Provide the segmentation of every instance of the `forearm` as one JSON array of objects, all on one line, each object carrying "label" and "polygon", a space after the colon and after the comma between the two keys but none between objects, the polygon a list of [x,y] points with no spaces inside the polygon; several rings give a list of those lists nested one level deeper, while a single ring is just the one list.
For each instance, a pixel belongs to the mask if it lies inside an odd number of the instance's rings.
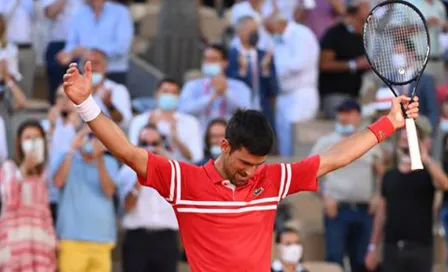
[{"label": "forearm", "polygon": [[444,171],[439,165],[439,164],[431,159],[428,159],[428,160],[424,162],[424,164],[437,186],[438,187],[443,190],[448,190],[448,178]]},{"label": "forearm", "polygon": [[129,193],[128,193],[125,199],[124,205],[124,209],[126,212],[130,212],[131,211],[135,208],[137,201],[138,198],[131,192]]},{"label": "forearm", "polygon": [[70,153],[65,156],[65,157],[63,162],[53,177],[53,184],[58,188],[62,188],[65,184],[67,180],[71,167],[72,163],[72,154]]},{"label": "forearm", "polygon": [[45,13],[46,17],[52,20],[56,19],[57,15],[62,11],[66,3],[66,0],[61,0],[57,1],[53,4],[45,8]]},{"label": "forearm", "polygon": [[7,82],[7,84],[8,88],[12,95],[16,104],[16,108],[20,109],[25,108],[28,106],[28,100],[18,85],[11,79],[10,78]]},{"label": "forearm", "polygon": [[106,167],[105,166],[104,158],[102,155],[97,161],[99,177],[100,184],[102,189],[105,196],[109,198],[112,197],[115,192],[116,187],[109,174]]},{"label": "forearm", "polygon": [[174,142],[174,145],[179,149],[181,153],[187,160],[191,161],[192,159],[192,155],[188,147],[183,143],[176,137],[173,142]]},{"label": "forearm", "polygon": [[329,72],[345,72],[350,70],[348,61],[330,60],[321,60],[320,64],[320,68],[322,71]]}]

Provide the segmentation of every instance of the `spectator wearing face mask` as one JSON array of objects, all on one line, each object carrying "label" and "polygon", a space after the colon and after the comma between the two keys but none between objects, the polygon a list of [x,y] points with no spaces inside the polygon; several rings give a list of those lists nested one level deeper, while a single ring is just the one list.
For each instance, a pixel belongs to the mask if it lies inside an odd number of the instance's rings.
[{"label": "spectator wearing face mask", "polygon": [[38,121],[30,120],[21,124],[18,130],[16,140],[16,161],[6,161],[0,171],[0,186],[1,198],[3,202],[2,213],[0,220],[0,271],[56,271],[56,239],[51,214],[48,205],[47,186],[46,182],[47,146],[45,139],[45,133]]},{"label": "spectator wearing face mask", "polygon": [[217,158],[221,153],[221,143],[225,136],[226,129],[227,123],[224,119],[214,119],[208,124],[205,135],[205,140],[204,159],[196,164],[201,165],[206,164],[209,160],[213,159],[213,160]]},{"label": "spectator wearing face mask", "polygon": [[113,198],[114,193],[121,188],[116,178],[119,170],[119,165],[115,158],[106,152],[105,148],[90,132],[89,127],[84,127],[76,136],[69,151],[62,151],[53,157],[51,167],[51,176],[54,183],[61,191],[59,202],[57,220],[57,233],[60,240],[60,246],[58,262],[59,272],[111,271],[112,267],[111,253],[116,241],[117,229]]},{"label": "spectator wearing face mask", "polygon": [[230,78],[234,78],[243,81],[252,89],[251,96],[251,100],[252,108],[263,112],[270,122],[273,128],[275,123],[274,110],[276,102],[276,97],[279,91],[276,70],[272,53],[256,48],[259,37],[258,27],[256,22],[252,17],[246,16],[238,20],[237,28],[238,38],[242,44],[239,48],[235,47],[230,49],[229,58],[229,64],[227,73]]},{"label": "spectator wearing face mask", "polygon": [[98,49],[106,54],[108,61],[105,72],[106,77],[115,82],[126,85],[127,74],[129,67],[129,52],[134,32],[131,14],[128,8],[120,4],[104,0],[85,0],[86,4],[82,5],[78,10],[72,21],[77,23],[72,25],[69,31],[65,47],[57,55],[57,59],[62,66],[67,66],[71,61],[86,57],[90,49]]},{"label": "spectator wearing face mask", "polygon": [[92,73],[92,83],[93,87],[92,94],[97,103],[101,106],[102,112],[108,116],[122,128],[126,130],[132,117],[131,101],[129,92],[126,86],[116,82],[111,79],[107,78],[107,70],[108,62],[107,55],[102,51],[98,49],[93,49],[88,51],[86,58],[86,61],[91,61]]},{"label": "spectator wearing face mask", "polygon": [[302,266],[301,261],[303,254],[303,246],[301,243],[301,238],[298,231],[292,228],[287,227],[277,234],[276,241],[279,258],[273,261],[271,268],[271,272],[310,272]]},{"label": "spectator wearing face mask", "polygon": [[201,124],[201,131],[205,131],[207,124],[212,120],[216,118],[228,119],[237,108],[251,108],[251,91],[244,82],[227,77],[225,73],[228,66],[228,55],[227,51],[223,46],[215,44],[211,44],[204,50],[203,57],[202,72],[204,77],[187,82],[182,89],[179,104],[179,111],[196,116]]},{"label": "spectator wearing face mask", "polygon": [[158,105],[156,109],[141,114],[134,117],[131,122],[129,128],[129,139],[132,144],[138,145],[139,134],[142,128],[149,124],[155,125],[163,138],[169,151],[173,154],[174,158],[178,160],[193,162],[200,161],[203,157],[203,151],[200,126],[199,122],[194,116],[178,111],[178,107],[180,92],[180,86],[174,79],[165,78],[159,82],[155,94]]},{"label": "spectator wearing face mask", "polygon": [[294,151],[293,134],[294,123],[307,121],[313,119],[317,115],[319,108],[318,78],[319,46],[317,39],[310,29],[305,26],[296,23],[292,21],[288,21],[286,17],[277,12],[267,21],[266,27],[275,43],[274,52],[275,66],[277,73],[280,90],[276,100],[276,130],[278,137],[279,152],[281,156],[292,156]]},{"label": "spectator wearing face mask", "polygon": [[431,131],[431,125],[427,118],[420,117],[416,120],[417,134],[420,140],[421,158],[425,169],[412,172],[408,141],[405,129],[400,132],[395,151],[396,165],[384,174],[381,192],[381,201],[376,213],[366,259],[366,267],[371,270],[375,269],[378,261],[376,248],[384,235],[382,265],[382,272],[394,272],[398,271],[415,272],[432,271],[433,261],[433,209],[434,195],[437,189],[448,190],[448,178],[439,164],[429,155]]},{"label": "spectator wearing face mask", "polygon": [[[350,266],[352,272],[364,271],[364,257],[366,253],[372,226],[372,216],[378,204],[379,198],[380,179],[384,171],[384,167],[381,150],[376,146],[364,155],[347,166],[326,175],[322,182],[321,192],[323,200],[325,217],[324,216],[326,252],[326,261],[337,263],[343,267],[343,258],[347,252],[350,259]],[[346,100],[337,108],[337,121],[334,132],[318,139],[311,153],[316,154],[325,150],[361,129],[361,122],[362,118],[359,104],[353,100]]]},{"label": "spectator wearing face mask", "polygon": [[[165,199],[161,197],[155,189],[149,187],[141,186],[138,181],[137,174],[128,166],[123,166],[120,171],[118,178],[123,185],[123,190],[119,193],[125,212],[122,222],[125,233],[122,249],[122,257],[123,255],[122,267],[124,272],[145,271],[153,271],[176,272],[179,258],[179,243],[178,224],[173,209]],[[170,159],[172,158],[170,152],[165,149],[162,138],[156,127],[147,124],[141,131],[139,137],[139,147],[143,148],[160,156]]]}]

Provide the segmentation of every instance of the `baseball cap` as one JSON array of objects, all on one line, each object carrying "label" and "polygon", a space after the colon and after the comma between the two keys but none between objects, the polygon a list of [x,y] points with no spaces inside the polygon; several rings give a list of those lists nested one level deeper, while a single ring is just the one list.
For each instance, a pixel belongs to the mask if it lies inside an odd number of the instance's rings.
[{"label": "baseball cap", "polygon": [[361,108],[359,104],[356,100],[352,99],[348,99],[343,102],[342,103],[337,109],[337,112],[345,112],[355,110],[359,112],[361,112]]},{"label": "baseball cap", "polygon": [[392,105],[392,101],[395,96],[393,94],[387,87],[383,87],[379,89],[378,90],[376,94],[375,109],[378,111],[388,110],[391,109]]}]

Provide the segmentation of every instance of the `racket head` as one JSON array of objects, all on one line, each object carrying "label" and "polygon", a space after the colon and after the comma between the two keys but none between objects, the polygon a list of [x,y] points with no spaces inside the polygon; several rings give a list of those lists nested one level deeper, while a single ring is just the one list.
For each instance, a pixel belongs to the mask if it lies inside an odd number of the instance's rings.
[{"label": "racket head", "polygon": [[374,72],[386,83],[396,85],[405,85],[417,79],[423,72],[428,62],[430,51],[430,42],[428,28],[422,13],[413,4],[400,0],[386,1],[379,4],[372,9],[367,17],[363,27],[363,41],[365,53],[368,61]]}]

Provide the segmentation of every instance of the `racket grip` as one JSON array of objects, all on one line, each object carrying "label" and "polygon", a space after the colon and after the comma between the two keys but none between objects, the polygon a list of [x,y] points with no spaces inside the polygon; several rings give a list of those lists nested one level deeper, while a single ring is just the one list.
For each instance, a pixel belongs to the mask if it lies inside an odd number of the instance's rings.
[{"label": "racket grip", "polygon": [[411,169],[414,170],[418,170],[423,169],[423,165],[421,159],[420,151],[417,133],[416,127],[414,119],[410,118],[406,118],[405,122],[406,124],[406,131],[408,140],[410,156],[411,160]]}]

